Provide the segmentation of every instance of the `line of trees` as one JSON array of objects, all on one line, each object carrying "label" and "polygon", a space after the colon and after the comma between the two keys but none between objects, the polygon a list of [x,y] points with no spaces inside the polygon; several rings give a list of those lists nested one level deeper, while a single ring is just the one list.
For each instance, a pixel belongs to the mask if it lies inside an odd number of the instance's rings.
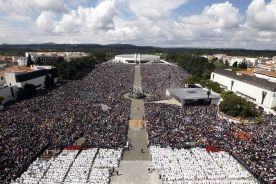
[{"label": "line of trees", "polygon": [[223,100],[220,102],[219,109],[224,113],[227,115],[235,117],[252,118],[254,118],[259,121],[261,116],[260,116],[258,111],[254,103],[246,100],[246,99],[239,96],[238,96],[231,91],[221,92],[221,96]]},{"label": "line of trees", "polygon": [[95,67],[96,61],[95,57],[91,56],[87,57],[79,58],[72,59],[71,61],[65,61],[64,58],[60,57],[58,57],[56,61],[47,61],[41,62],[41,65],[51,65],[57,68],[59,81],[60,80],[72,80],[79,79],[86,75],[89,72]]}]

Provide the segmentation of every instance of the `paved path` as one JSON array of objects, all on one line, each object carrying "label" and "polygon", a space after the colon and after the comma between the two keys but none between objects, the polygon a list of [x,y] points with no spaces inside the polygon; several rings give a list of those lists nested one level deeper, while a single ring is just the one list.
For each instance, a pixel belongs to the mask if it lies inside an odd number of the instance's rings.
[{"label": "paved path", "polygon": [[[120,174],[112,177],[110,182],[113,184],[158,184],[162,182],[158,178],[158,173],[155,171],[151,173],[148,172],[148,168],[150,167],[150,163],[151,157],[149,151],[147,147],[148,141],[148,136],[146,131],[144,127],[138,128],[133,128],[130,126],[128,133],[128,138],[129,142],[132,146],[129,151],[124,151],[123,155],[123,159],[121,162],[119,170],[118,168]],[[144,101],[140,99],[132,99],[130,113],[130,121],[144,121]],[[137,87],[142,88],[141,75],[140,70],[140,66],[135,66],[134,83],[133,91]]]},{"label": "paved path", "polygon": [[127,161],[123,160],[119,169],[119,175],[113,176],[112,179],[111,184],[161,184],[161,181],[159,180],[159,176],[157,172],[155,172],[149,173],[146,169],[146,172],[144,169],[149,167],[150,162],[148,161],[140,161],[142,160],[136,161]]}]

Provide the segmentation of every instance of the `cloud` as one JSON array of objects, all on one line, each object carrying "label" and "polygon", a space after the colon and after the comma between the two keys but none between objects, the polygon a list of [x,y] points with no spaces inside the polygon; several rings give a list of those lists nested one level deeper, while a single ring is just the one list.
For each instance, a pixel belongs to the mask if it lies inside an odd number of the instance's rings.
[{"label": "cloud", "polygon": [[183,18],[184,23],[191,25],[198,25],[215,29],[218,28],[233,28],[238,27],[241,19],[241,17],[239,14],[239,10],[232,5],[232,4],[227,1],[228,2],[222,3],[214,4],[210,6],[206,7],[200,15],[195,15]]},{"label": "cloud", "polygon": [[68,11],[68,10],[63,0],[0,0],[0,12],[4,13],[7,15],[13,14],[17,14],[18,16],[23,15],[27,15],[31,17],[32,16],[43,11],[49,11],[57,13],[64,13]]},{"label": "cloud", "polygon": [[44,13],[43,11],[37,19],[36,22],[37,27],[41,30],[47,32],[54,32],[55,26],[56,23],[55,23],[53,19],[55,18],[55,14],[54,13],[45,11]]},{"label": "cloud", "polygon": [[[104,0],[99,5],[94,8],[92,7],[88,8],[84,8],[80,6],[77,10],[72,10],[68,13],[64,14],[63,15],[60,20],[56,20],[56,17],[51,14],[51,16],[46,12],[42,12],[40,16],[37,19],[37,24],[38,28],[43,30],[46,32],[50,31],[55,33],[72,32],[88,31],[93,32],[108,30],[114,27],[113,23],[113,19],[116,14],[116,10],[115,8],[116,4],[116,0]],[[49,27],[55,27],[52,29],[48,29],[46,24],[49,24]]]},{"label": "cloud", "polygon": [[141,18],[145,18],[150,20],[154,20],[164,18],[167,16],[174,10],[182,5],[186,4],[189,1],[187,0],[141,0],[131,0],[129,3],[129,5],[130,9],[134,12],[137,17]]},{"label": "cloud", "polygon": [[272,31],[276,31],[276,23],[275,25],[276,19],[276,0],[272,0],[271,2],[267,3],[263,0],[253,0],[249,6],[247,10],[247,25],[251,27],[260,30]]},{"label": "cloud", "polygon": [[259,48],[263,49],[276,47],[276,33],[275,22],[276,0],[267,3],[263,0],[252,0],[246,12],[245,16],[229,1],[211,4],[205,8],[200,13],[187,16],[182,16],[177,13],[183,6],[189,6],[189,3],[196,3],[199,1],[189,0],[108,0],[96,0],[98,1],[82,0],[78,1],[72,0],[0,0],[0,14],[4,16],[0,17],[1,28],[0,42],[27,43],[55,42],[60,43],[98,43],[102,44],[117,43],[127,43],[141,45],[168,46],[207,47],[228,47]]},{"label": "cloud", "polygon": [[63,1],[64,0],[29,0],[30,4],[31,2],[33,6],[38,8],[43,11],[50,11],[58,13],[67,12],[68,10]]}]

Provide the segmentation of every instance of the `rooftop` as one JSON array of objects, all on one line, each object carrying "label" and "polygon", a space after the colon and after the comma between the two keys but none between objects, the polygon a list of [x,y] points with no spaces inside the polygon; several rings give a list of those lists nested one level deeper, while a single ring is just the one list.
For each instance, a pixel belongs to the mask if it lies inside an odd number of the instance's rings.
[{"label": "rooftop", "polygon": [[[141,59],[157,58],[160,58],[160,56],[155,55],[141,54]],[[120,57],[134,59],[135,58],[135,54],[123,54],[121,55],[116,55],[116,57]],[[137,54],[137,58],[139,58],[139,54]]]},{"label": "rooftop", "polygon": [[248,69],[250,70],[243,70],[235,72],[238,74],[244,75],[248,75],[253,76],[254,72],[254,70],[252,69]]},{"label": "rooftop", "polygon": [[233,72],[228,70],[218,69],[213,72],[233,79],[247,83],[252,85],[255,86],[268,90],[275,92],[276,92],[276,83],[271,82],[265,79],[260,78],[252,76],[246,75],[237,75],[237,74]]},{"label": "rooftop", "polygon": [[272,77],[276,77],[276,72],[265,70],[256,70],[255,73],[264,75]]},{"label": "rooftop", "polygon": [[11,67],[10,67],[6,69],[6,72],[26,72],[33,71],[33,69],[29,67],[15,66]]},{"label": "rooftop", "polygon": [[[207,90],[200,88],[171,88],[173,89],[168,89],[169,93],[170,91],[170,96],[173,96],[177,98],[182,100],[191,99],[206,99],[208,97],[207,94]],[[209,97],[211,99],[219,99],[220,97],[220,95],[212,91]]]}]

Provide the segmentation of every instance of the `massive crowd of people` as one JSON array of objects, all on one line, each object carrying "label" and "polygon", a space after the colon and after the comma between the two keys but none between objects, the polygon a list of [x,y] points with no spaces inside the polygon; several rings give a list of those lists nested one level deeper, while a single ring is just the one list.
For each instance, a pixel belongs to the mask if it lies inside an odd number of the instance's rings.
[{"label": "massive crowd of people", "polygon": [[188,73],[186,71],[175,65],[161,64],[145,64],[141,66],[142,83],[143,89],[146,94],[148,94],[146,99],[144,100],[146,101],[150,101],[163,100],[167,99],[166,94],[165,96],[166,90],[166,89],[173,88],[180,88],[185,86],[185,81],[188,77]]},{"label": "massive crowd of people", "polygon": [[[82,147],[89,148],[107,148],[111,149],[122,148],[126,143],[130,105],[130,101],[124,98],[123,94],[132,90],[133,85],[134,65],[116,64],[106,63],[98,66],[82,80],[72,81],[43,95],[19,102],[0,112],[0,183],[9,181],[19,176],[34,159],[46,149],[62,149],[66,146],[71,145],[79,138],[83,137],[85,141]],[[225,150],[244,163],[257,176],[266,181],[276,176],[275,162],[276,154],[276,116],[264,116],[264,122],[259,125],[253,124],[241,125],[225,121],[217,115],[217,107],[213,105],[207,106],[192,106],[180,107],[175,105],[151,103],[145,103],[145,112],[146,127],[148,132],[150,145],[175,148],[184,148],[197,145],[210,145]],[[161,64],[143,64],[141,68],[143,90],[148,94],[146,101],[150,102],[166,99],[165,90],[169,88],[184,87],[184,82],[189,75],[177,66]],[[243,137],[249,135],[249,139],[243,139],[237,135],[244,131]]]},{"label": "massive crowd of people", "polygon": [[[145,103],[145,118],[147,122],[147,129],[149,136],[149,141],[151,145],[158,145],[162,147],[183,148],[198,145],[198,146],[213,145],[230,153],[236,158],[240,160],[244,165],[248,166],[253,173],[258,177],[267,181],[276,176],[275,162],[276,154],[276,116],[270,115],[264,115],[264,121],[261,125],[253,124],[242,125],[228,122],[217,115],[217,107],[213,105],[209,106],[187,106],[182,108],[178,106],[174,105],[151,103]],[[165,90],[168,88],[176,88],[184,86],[184,80],[188,76],[186,72],[173,65],[151,65],[142,65],[142,78],[143,90],[149,94],[148,102],[166,99]],[[240,138],[248,135],[253,137],[249,138],[244,139]],[[241,137],[236,135],[240,133]]]},{"label": "massive crowd of people", "polygon": [[130,102],[122,97],[123,94],[132,90],[134,71],[134,66],[121,64],[115,64],[107,63],[98,66],[82,80],[72,81],[58,88],[53,90],[42,96],[38,96],[31,99],[19,102],[0,112],[0,183],[8,181],[20,175],[29,164],[46,148],[51,149],[56,148],[61,149],[66,146],[71,145],[80,137],[84,137],[85,142],[84,147],[114,148],[123,147],[127,141],[128,118],[129,114]]},{"label": "massive crowd of people", "polygon": [[[276,176],[275,160],[276,148],[276,136],[275,132],[276,128],[276,116],[265,116],[263,123],[259,125],[253,124],[244,125],[227,122],[219,117],[217,113],[217,108],[215,105],[205,106],[190,106],[180,107],[176,105],[153,103],[145,103],[145,116],[150,145],[158,145],[162,147],[181,148],[189,147],[197,145],[210,145],[225,150],[231,154],[245,165],[249,167],[252,172],[259,178],[268,181]],[[242,136],[237,136],[237,134],[233,134],[233,132],[237,132]],[[248,135],[249,139],[243,139],[243,137]]]}]

